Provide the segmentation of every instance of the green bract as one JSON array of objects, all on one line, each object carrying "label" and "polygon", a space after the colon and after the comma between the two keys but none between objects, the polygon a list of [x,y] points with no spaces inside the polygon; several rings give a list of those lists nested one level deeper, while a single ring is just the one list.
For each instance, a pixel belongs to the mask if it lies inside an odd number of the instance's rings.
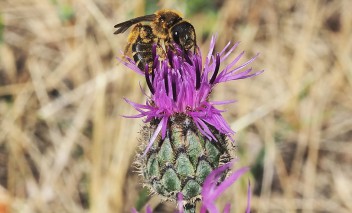
[{"label": "green bract", "polygon": [[[229,143],[225,138],[226,136],[210,126],[209,128],[218,141],[210,140],[201,133],[194,123],[192,119],[183,114],[177,114],[170,117],[166,135],[164,139],[159,135],[146,155],[138,154],[137,161],[140,166],[140,171],[144,179],[145,185],[149,187],[151,191],[169,200],[177,201],[177,193],[181,192],[186,203],[190,206],[194,206],[196,201],[201,199],[200,195],[203,183],[208,174],[220,165],[228,162],[232,159],[229,150]],[[143,146],[140,148],[143,152],[159,123],[157,119],[143,126],[141,133]]]}]

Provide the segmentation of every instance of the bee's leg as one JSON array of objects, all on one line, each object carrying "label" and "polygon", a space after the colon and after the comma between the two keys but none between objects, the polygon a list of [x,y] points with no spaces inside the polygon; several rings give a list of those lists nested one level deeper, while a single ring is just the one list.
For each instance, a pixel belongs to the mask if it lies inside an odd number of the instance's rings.
[{"label": "bee's leg", "polygon": [[131,46],[131,43],[128,43],[125,48],[124,51],[123,59],[124,58],[125,59],[128,54],[129,54]]},{"label": "bee's leg", "polygon": [[154,63],[152,59],[150,61],[149,59],[148,66],[148,71],[151,75],[153,73],[154,65]]},{"label": "bee's leg", "polygon": [[125,48],[124,53],[125,56],[124,57],[128,55],[132,52],[131,49],[132,44],[136,42],[138,39],[140,34],[140,30],[142,26],[143,25],[139,23],[138,25],[137,23],[131,31],[128,37],[128,42]]}]

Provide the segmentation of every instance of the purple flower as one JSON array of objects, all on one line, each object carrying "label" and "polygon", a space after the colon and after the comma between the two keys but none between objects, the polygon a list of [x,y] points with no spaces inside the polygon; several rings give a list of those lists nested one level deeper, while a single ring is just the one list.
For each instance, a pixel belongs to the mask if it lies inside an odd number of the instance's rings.
[{"label": "purple flower", "polygon": [[145,76],[147,84],[151,93],[147,100],[146,104],[140,104],[124,99],[130,104],[140,113],[134,116],[126,116],[124,117],[135,118],[145,117],[146,123],[156,119],[161,120],[152,136],[146,149],[144,155],[146,154],[160,132],[163,139],[166,134],[168,120],[173,114],[182,113],[192,118],[201,133],[210,139],[217,141],[216,137],[210,131],[208,125],[215,127],[219,132],[228,136],[231,140],[234,133],[221,114],[223,111],[216,109],[215,105],[222,105],[231,103],[235,101],[209,101],[209,96],[215,86],[220,83],[235,80],[247,78],[261,74],[264,70],[250,74],[253,68],[243,69],[254,60],[259,54],[239,66],[235,66],[245,52],[240,54],[227,65],[220,69],[221,65],[237,47],[239,43],[235,43],[231,48],[229,42],[221,52],[213,54],[215,43],[215,37],[213,36],[210,44],[210,48],[203,66],[201,51],[198,49],[195,54],[190,53],[186,54],[176,47],[176,53],[169,51],[167,54],[167,59],[161,60],[157,54],[153,54],[154,61],[152,74],[148,72],[148,67],[143,71],[139,69],[133,60],[129,58],[125,61],[118,59],[124,64],[136,72]]},{"label": "purple flower", "polygon": [[[215,201],[224,191],[226,189],[230,186],[240,177],[250,169],[247,167],[242,168],[236,171],[223,181],[219,184],[220,179],[225,171],[231,168],[233,164],[233,160],[232,162],[227,163],[212,171],[207,177],[204,182],[201,194],[202,196],[202,205],[200,213],[205,213],[207,209],[210,213],[219,213],[220,211],[216,208]],[[246,213],[250,213],[250,184],[247,195],[247,206]],[[230,204],[227,204],[225,207],[223,212],[226,213],[230,212]]]}]

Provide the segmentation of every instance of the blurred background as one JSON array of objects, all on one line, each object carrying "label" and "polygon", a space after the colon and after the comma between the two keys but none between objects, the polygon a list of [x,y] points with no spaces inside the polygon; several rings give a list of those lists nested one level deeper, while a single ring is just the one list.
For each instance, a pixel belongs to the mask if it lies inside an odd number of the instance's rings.
[{"label": "blurred background", "polygon": [[211,35],[217,34],[216,51],[221,50],[228,41],[241,41],[237,54],[244,50],[246,59],[259,52],[260,56],[252,65],[255,71],[265,69],[263,74],[254,78],[228,83],[217,88],[213,93],[212,100],[223,100],[236,99],[237,103],[222,108],[228,111],[223,115],[237,133],[235,137],[238,148],[236,155],[240,158],[234,169],[249,165],[252,171],[225,192],[218,201],[220,208],[227,202],[232,202],[232,212],[244,212],[246,201],[247,179],[252,181],[252,212],[352,212],[352,4],[351,0],[276,1],[272,0],[214,0],[152,0],[148,1],[138,0],[0,0],[0,212],[53,213],[59,212],[80,213],[106,213],[129,212],[133,206],[144,212],[147,202],[157,212],[174,212],[174,205],[149,196],[148,192],[143,188],[132,164],[138,145],[138,133],[143,123],[141,119],[128,119],[120,116],[137,114],[131,107],[123,101],[124,97],[142,104],[145,100],[138,83],[144,84],[143,78],[117,62],[126,44],[128,33],[113,35],[115,24],[139,16],[152,13],[159,9],[166,8],[178,10],[194,25],[198,38],[198,44],[203,52],[207,52]]}]

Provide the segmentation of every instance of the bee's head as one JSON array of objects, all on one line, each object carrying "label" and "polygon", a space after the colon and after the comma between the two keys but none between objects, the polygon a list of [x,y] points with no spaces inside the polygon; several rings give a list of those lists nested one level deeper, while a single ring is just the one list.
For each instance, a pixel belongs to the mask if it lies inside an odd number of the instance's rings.
[{"label": "bee's head", "polygon": [[194,28],[189,22],[183,21],[174,26],[171,30],[171,36],[174,42],[179,45],[182,49],[188,51],[195,47],[196,45],[196,36]]}]

